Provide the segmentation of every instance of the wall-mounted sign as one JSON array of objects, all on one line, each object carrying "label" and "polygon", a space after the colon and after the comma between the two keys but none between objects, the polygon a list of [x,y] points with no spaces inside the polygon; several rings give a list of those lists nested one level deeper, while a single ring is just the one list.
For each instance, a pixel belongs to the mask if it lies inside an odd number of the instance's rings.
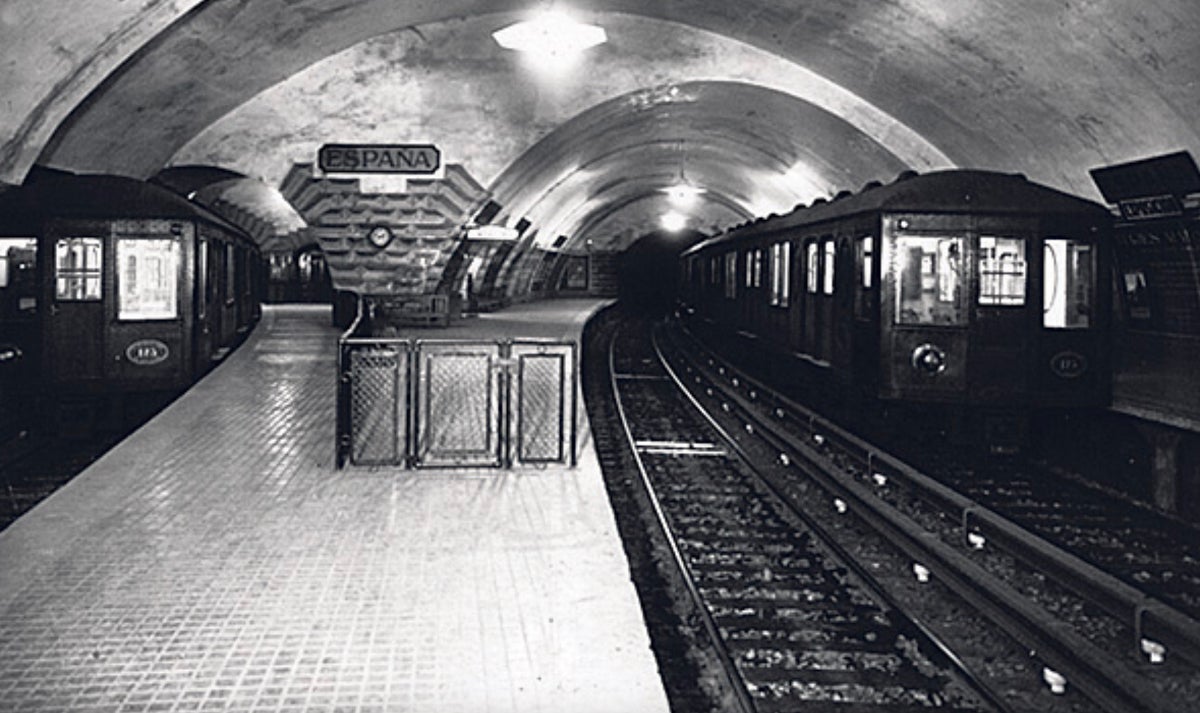
[{"label": "wall-mounted sign", "polygon": [[1072,351],[1062,351],[1052,356],[1049,365],[1052,372],[1061,378],[1072,379],[1077,378],[1085,373],[1089,367],[1085,355]]},{"label": "wall-mounted sign", "polygon": [[1127,220],[1145,220],[1182,215],[1183,211],[1180,201],[1174,195],[1160,195],[1142,198],[1125,200],[1120,201],[1119,206],[1123,218]]},{"label": "wall-mounted sign", "polygon": [[168,346],[163,342],[156,339],[142,339],[130,343],[125,350],[125,355],[130,362],[139,366],[149,366],[161,363],[169,357],[170,353]]},{"label": "wall-mounted sign", "polygon": [[441,151],[435,146],[427,144],[325,144],[318,151],[318,164],[321,170],[327,173],[379,173],[421,175],[435,175],[441,168]]},{"label": "wall-mounted sign", "polygon": [[507,241],[516,240],[519,235],[519,231],[513,228],[497,225],[481,225],[468,228],[467,233],[467,238],[471,240],[494,240]]}]

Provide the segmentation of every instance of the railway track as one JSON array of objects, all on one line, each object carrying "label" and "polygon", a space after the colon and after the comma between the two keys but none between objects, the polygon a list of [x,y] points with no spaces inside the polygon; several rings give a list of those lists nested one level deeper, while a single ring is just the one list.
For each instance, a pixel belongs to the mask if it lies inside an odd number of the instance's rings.
[{"label": "railway track", "polygon": [[621,419],[655,515],[724,671],[737,711],[823,710],[836,703],[839,710],[1006,710],[1005,705],[973,676],[929,630],[915,622],[825,530],[767,484],[737,444],[691,402],[655,352],[643,327],[619,332],[610,349],[612,387]]},{"label": "railway track", "polygon": [[[690,383],[710,407],[756,431],[756,436],[805,476],[817,479],[844,508],[888,531],[889,536],[958,592],[997,619],[1055,672],[1062,672],[1106,710],[1189,710],[1184,703],[1200,683],[1195,667],[1200,646],[1200,629],[1189,615],[1118,576],[1079,557],[990,509],[989,505],[948,487],[784,398],[710,355],[688,366]],[[1092,506],[1072,507],[1070,498],[1060,496],[1039,504],[1036,487],[962,470],[962,480],[972,482],[970,494],[995,493],[996,501],[1014,501],[1054,535],[1092,527],[1120,532],[1110,521],[1089,522]],[[692,358],[702,351],[697,342],[686,341],[675,350]],[[1143,566],[1136,554],[1123,556],[1125,568]],[[1108,552],[1122,556],[1110,535]],[[1056,511],[1063,517],[1057,521],[1047,515]],[[1186,542],[1180,562],[1187,565]]]}]

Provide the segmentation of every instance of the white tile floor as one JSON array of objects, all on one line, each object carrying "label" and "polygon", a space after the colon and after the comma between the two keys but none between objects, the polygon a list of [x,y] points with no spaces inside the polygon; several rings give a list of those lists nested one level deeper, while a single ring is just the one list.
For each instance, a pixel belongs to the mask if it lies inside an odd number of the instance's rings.
[{"label": "white tile floor", "polygon": [[[255,334],[229,360],[161,415],[0,535],[0,709],[7,711],[321,711],[508,712],[667,711],[667,705],[584,422],[579,468],[407,471],[395,468],[332,469],[336,330],[329,327],[327,310],[271,306]],[[454,329],[453,337],[515,335],[525,324],[531,336],[576,338],[584,317],[597,303],[528,305]]]}]

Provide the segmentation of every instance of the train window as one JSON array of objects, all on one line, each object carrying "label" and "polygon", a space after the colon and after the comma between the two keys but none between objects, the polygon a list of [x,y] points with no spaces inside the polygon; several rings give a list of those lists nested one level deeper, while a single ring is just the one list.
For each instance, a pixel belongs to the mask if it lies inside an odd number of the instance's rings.
[{"label": "train window", "polygon": [[873,273],[874,273],[875,249],[873,235],[859,238],[857,247],[858,253],[858,262],[861,267],[860,280],[855,302],[855,313],[857,318],[865,320],[872,318],[875,304],[875,295]]},{"label": "train window", "polygon": [[979,276],[980,280],[979,305],[990,305],[1021,306],[1025,304],[1026,284],[1026,267],[1025,242],[1023,238],[1002,237],[981,235],[979,239]]},{"label": "train window", "polygon": [[859,239],[859,261],[862,269],[861,276],[861,286],[863,290],[868,290],[872,288],[873,282],[874,242],[872,236],[866,236]]},{"label": "train window", "polygon": [[225,288],[224,295],[227,307],[235,302],[236,290],[236,249],[231,245],[225,245]]},{"label": "train window", "polygon": [[830,295],[834,294],[835,278],[835,268],[836,246],[833,240],[827,240],[823,242],[823,294]]},{"label": "train window", "polygon": [[198,297],[198,317],[201,319],[205,318],[207,311],[207,303],[211,298],[208,292],[209,288],[208,266],[209,262],[209,243],[207,239],[200,239],[199,244],[198,266],[196,274],[197,283],[195,289],[195,293]]},{"label": "train window", "polygon": [[180,254],[180,240],[176,238],[122,238],[117,241],[116,252],[118,299],[118,320],[133,320],[174,319],[178,317],[178,289]]},{"label": "train window", "polygon": [[35,312],[37,302],[36,265],[37,243],[36,238],[0,238],[0,318]]},{"label": "train window", "polygon": [[1043,307],[1043,325],[1050,328],[1076,329],[1089,327],[1092,296],[1093,270],[1091,245],[1070,239],[1057,238],[1044,240]]},{"label": "train window", "polygon": [[776,306],[784,307],[788,306],[790,299],[790,276],[791,246],[790,242],[775,243],[772,247],[770,266],[771,285],[770,304]]},{"label": "train window", "polygon": [[816,241],[811,241],[806,244],[806,286],[807,292],[814,294],[818,292],[819,286],[819,269],[818,252],[819,248]]},{"label": "train window", "polygon": [[764,251],[760,249],[755,249],[752,253],[753,270],[752,271],[752,286],[759,289],[762,285],[762,264]]},{"label": "train window", "polygon": [[101,238],[83,237],[72,237],[58,240],[56,244],[56,299],[66,301],[97,301],[101,299],[102,243]]},{"label": "train window", "polygon": [[896,321],[900,324],[923,324],[958,325],[963,323],[964,314],[959,297],[963,269],[961,260],[963,239],[958,237],[901,236],[895,238],[896,294],[897,298]]},{"label": "train window", "polygon": [[725,297],[731,299],[737,298],[737,255],[734,251],[724,256],[726,273],[725,290]]}]

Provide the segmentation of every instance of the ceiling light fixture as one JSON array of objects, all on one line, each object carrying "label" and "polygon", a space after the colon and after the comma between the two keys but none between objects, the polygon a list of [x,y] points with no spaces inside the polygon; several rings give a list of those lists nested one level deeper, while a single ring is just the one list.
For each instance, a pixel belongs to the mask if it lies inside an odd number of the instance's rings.
[{"label": "ceiling light fixture", "polygon": [[685,149],[685,141],[681,139],[676,142],[676,150],[679,156],[679,175],[675,184],[662,189],[667,195],[672,204],[683,208],[691,206],[701,194],[705,193],[705,189],[694,185],[687,179],[686,172],[687,155]]},{"label": "ceiling light fixture", "polygon": [[705,189],[694,186],[688,183],[680,183],[675,185],[667,187],[663,189],[672,203],[681,206],[691,205],[699,196],[705,192]]},{"label": "ceiling light fixture", "polygon": [[560,11],[547,11],[530,20],[519,22],[491,33],[500,46],[511,50],[557,58],[571,57],[589,48],[607,42],[606,31],[601,27],[580,22]]},{"label": "ceiling light fixture", "polygon": [[687,216],[675,211],[669,211],[661,216],[661,224],[662,228],[670,232],[677,232],[681,230],[686,226],[687,220]]}]

